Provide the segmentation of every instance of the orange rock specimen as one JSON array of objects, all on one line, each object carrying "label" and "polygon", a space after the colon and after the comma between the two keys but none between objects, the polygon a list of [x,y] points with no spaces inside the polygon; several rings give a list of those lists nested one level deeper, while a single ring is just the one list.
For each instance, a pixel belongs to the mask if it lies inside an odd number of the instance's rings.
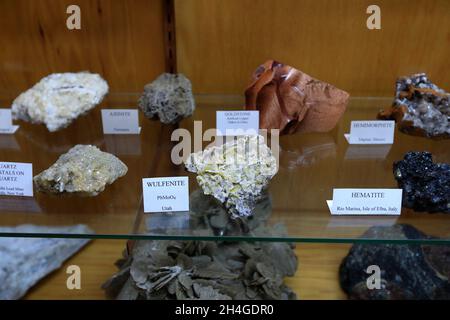
[{"label": "orange rock specimen", "polygon": [[257,68],[253,76],[254,80],[245,92],[247,110],[260,110],[260,129],[279,129],[281,134],[292,134],[298,132],[326,132],[333,129],[346,109],[349,97],[348,93],[329,84],[316,79],[296,69],[273,60],[269,60]]}]

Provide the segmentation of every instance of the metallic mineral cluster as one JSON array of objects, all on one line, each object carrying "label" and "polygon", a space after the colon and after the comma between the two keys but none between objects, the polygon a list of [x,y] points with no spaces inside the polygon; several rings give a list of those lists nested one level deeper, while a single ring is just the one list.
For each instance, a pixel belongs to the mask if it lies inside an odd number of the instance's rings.
[{"label": "metallic mineral cluster", "polygon": [[396,83],[396,90],[394,103],[391,107],[379,113],[377,118],[391,120],[395,120],[399,125],[399,129],[406,133],[433,138],[450,138],[450,93],[448,93],[431,82],[424,72],[406,77],[399,78]]},{"label": "metallic mineral cluster", "polygon": [[34,183],[38,191],[46,193],[59,194],[66,193],[89,196],[95,196],[102,192],[106,186],[111,184],[117,179],[125,175],[128,170],[127,166],[115,156],[109,153],[103,152],[96,147],[91,145],[77,145],[61,156],[51,167],[34,177]]},{"label": "metallic mineral cluster", "polygon": [[164,73],[151,83],[146,85],[144,89],[144,92],[139,101],[139,106],[147,118],[154,119],[158,119],[165,124],[174,124],[187,117],[191,116],[194,112],[195,106],[191,83],[183,74],[176,74]]},{"label": "metallic mineral cluster", "polygon": [[52,74],[42,79],[30,89],[19,95],[14,101],[12,105],[12,113],[14,119],[39,124],[45,124],[50,132],[58,131],[68,126],[81,115],[86,114],[103,100],[108,91],[108,84],[100,75],[87,72],[81,72],[77,73],[58,73]]},{"label": "metallic mineral cluster", "polygon": [[191,154],[185,161],[186,170],[197,174],[197,181],[206,195],[211,195],[224,204],[226,208],[232,216],[250,216],[255,205],[271,179],[277,172],[278,168],[276,158],[266,144],[263,137],[259,135],[254,135],[250,136],[241,136],[237,137],[233,140],[218,146],[209,146],[203,151]]},{"label": "metallic mineral cluster", "polygon": [[403,159],[394,163],[393,168],[394,176],[398,183],[399,188],[403,188],[403,206],[419,211],[425,211],[431,213],[439,212],[444,213],[450,213],[450,164],[444,163],[433,163],[432,155],[428,152],[408,152]]},{"label": "metallic mineral cluster", "polygon": [[[53,271],[61,267],[62,263],[78,251],[90,241],[86,239],[43,238],[26,238],[15,237],[11,238],[0,238],[0,300],[7,300],[18,299],[25,295],[28,290],[44,277]],[[86,234],[94,232],[84,225],[77,225],[65,227],[52,227],[29,225],[22,225],[15,227],[0,227],[0,233],[42,233],[65,234]]]}]

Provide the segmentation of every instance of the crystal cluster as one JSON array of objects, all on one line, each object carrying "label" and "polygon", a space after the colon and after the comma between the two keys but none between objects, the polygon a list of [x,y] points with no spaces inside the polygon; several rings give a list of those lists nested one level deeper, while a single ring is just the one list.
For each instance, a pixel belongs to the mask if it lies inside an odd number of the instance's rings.
[{"label": "crystal cluster", "polygon": [[144,92],[139,101],[139,105],[146,117],[158,119],[165,124],[174,124],[187,117],[191,116],[195,108],[195,104],[192,91],[191,82],[182,74],[174,74],[164,73],[151,83],[146,85],[144,89]]},{"label": "crystal cluster", "polygon": [[[437,245],[401,244],[364,244],[354,244],[340,265],[339,275],[341,286],[350,299],[375,300],[384,299],[382,300],[414,299],[421,300],[450,299],[450,247]],[[408,225],[396,224],[392,226],[380,226],[372,227],[360,237],[364,239],[407,240],[425,240],[433,238]],[[376,266],[380,268],[380,279],[379,288],[368,288],[368,282],[370,274],[366,272],[369,266]]]},{"label": "crystal cluster", "polygon": [[[41,279],[53,271],[61,267],[62,263],[78,251],[90,241],[86,239],[43,238],[27,238],[13,237],[11,238],[0,238],[0,300],[6,300],[19,299],[33,286]],[[87,234],[93,232],[86,225],[78,225],[66,227],[52,227],[28,225],[21,225],[16,227],[0,227],[0,233],[42,233],[65,234]]]},{"label": "crystal cluster", "polygon": [[450,94],[432,83],[424,73],[420,73],[407,77],[403,77],[397,80],[396,85],[396,89],[395,100],[391,108],[379,113],[378,118],[396,120],[399,124],[399,129],[407,133],[429,137],[438,138],[450,138]]},{"label": "crystal cluster", "polygon": [[403,189],[403,206],[419,211],[450,213],[450,164],[442,163],[433,163],[432,156],[430,152],[410,152],[405,155],[403,160],[395,162],[393,166],[393,170],[394,176],[398,183],[399,187]]},{"label": "crystal cluster", "polygon": [[38,124],[45,124],[50,132],[58,131],[68,126],[77,118],[81,115],[85,114],[101,102],[108,91],[108,83],[98,75],[86,72],[81,72],[77,73],[58,73],[52,74],[42,79],[30,89],[19,95],[14,101],[12,105],[12,112],[14,119],[18,119]]},{"label": "crystal cluster", "polygon": [[186,169],[197,174],[197,181],[206,195],[211,195],[223,203],[228,211],[234,216],[250,216],[257,200],[260,198],[262,192],[267,186],[272,177],[277,173],[277,161],[272,152],[265,143],[263,137],[258,135],[252,136],[241,136],[231,141],[219,146],[210,146],[203,151],[191,154],[185,162]]},{"label": "crystal cluster", "polygon": [[125,175],[128,169],[126,165],[116,157],[110,153],[103,152],[96,147],[91,145],[77,145],[61,156],[51,167],[34,177],[34,182],[37,190],[41,192],[58,194],[65,193],[77,194],[91,196],[95,196],[102,192],[106,186],[111,184],[117,179]]}]

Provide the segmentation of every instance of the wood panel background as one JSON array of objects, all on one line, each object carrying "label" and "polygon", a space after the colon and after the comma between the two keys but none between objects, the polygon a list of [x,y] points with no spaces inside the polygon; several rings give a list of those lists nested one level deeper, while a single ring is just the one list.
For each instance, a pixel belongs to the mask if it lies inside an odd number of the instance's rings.
[{"label": "wood panel background", "polygon": [[[395,77],[425,71],[435,83],[449,90],[450,52],[450,1],[446,0],[229,0],[175,0],[178,70],[186,74],[193,82],[195,92],[205,94],[242,94],[254,69],[265,60],[273,58],[296,67],[319,79],[332,83],[356,96],[393,96]],[[381,30],[368,30],[366,26],[367,15],[366,10],[372,3],[381,7]]]},{"label": "wood panel background", "polygon": [[[1,0],[0,5],[0,97],[11,99],[34,84],[41,78],[53,72],[88,71],[100,73],[110,84],[110,92],[141,92],[144,85],[152,80],[165,69],[163,26],[163,0]],[[70,30],[66,28],[67,7],[72,4],[79,5],[81,10],[81,30]]]}]

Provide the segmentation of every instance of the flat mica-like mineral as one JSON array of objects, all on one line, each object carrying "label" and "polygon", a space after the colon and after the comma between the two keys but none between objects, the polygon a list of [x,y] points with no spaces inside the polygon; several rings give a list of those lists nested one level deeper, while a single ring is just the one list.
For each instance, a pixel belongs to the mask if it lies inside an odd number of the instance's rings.
[{"label": "flat mica-like mineral", "polygon": [[395,120],[398,124],[400,130],[405,133],[433,138],[450,138],[450,94],[438,87],[429,80],[424,72],[407,77],[402,77],[397,80],[396,87],[395,99],[392,106],[386,110],[382,111],[378,114],[378,119],[389,120]]},{"label": "flat mica-like mineral", "polygon": [[19,95],[14,101],[12,105],[12,112],[14,119],[27,121],[32,123],[41,124],[45,124],[50,132],[58,131],[70,125],[79,116],[87,113],[103,100],[108,91],[108,83],[98,75],[86,72],[81,72],[77,73],[58,73],[52,74],[42,79],[30,89]]},{"label": "flat mica-like mineral", "polygon": [[[415,244],[364,244],[354,244],[340,265],[339,275],[341,286],[350,299],[373,300],[411,300],[450,299],[450,246]],[[423,233],[409,225],[401,224],[396,224],[392,226],[378,226],[370,228],[361,238],[368,239],[426,240],[434,238]],[[375,271],[367,271],[370,266],[377,266],[380,271],[379,287],[376,287]],[[374,286],[369,288],[368,283]]]},{"label": "flat mica-like mineral", "polygon": [[151,83],[146,85],[144,89],[144,92],[139,101],[139,106],[142,110],[147,118],[154,119],[158,119],[165,124],[174,124],[187,117],[191,116],[195,108],[195,104],[192,91],[191,82],[182,74],[176,74],[164,73]]},{"label": "flat mica-like mineral", "polygon": [[77,145],[61,156],[51,167],[34,177],[34,182],[38,191],[46,193],[51,193],[55,194],[68,193],[91,196],[95,196],[102,192],[106,186],[111,184],[117,179],[125,175],[128,169],[126,165],[116,157],[110,153],[103,152],[96,147],[91,145]]},{"label": "flat mica-like mineral", "polygon": [[442,163],[433,163],[432,156],[430,152],[409,152],[405,155],[403,160],[395,162],[393,166],[393,170],[394,176],[398,183],[398,186],[403,189],[403,206],[414,209],[416,211],[450,213],[450,164]]},{"label": "flat mica-like mineral", "polygon": [[257,135],[252,136],[241,136],[220,146],[211,146],[202,151],[190,155],[185,162],[186,169],[197,174],[197,181],[206,195],[211,195],[215,198],[224,203],[225,207],[232,216],[251,216],[256,203],[260,198],[262,192],[266,187],[271,179],[278,171],[276,159],[264,141],[264,137]]},{"label": "flat mica-like mineral", "polygon": [[327,132],[333,129],[346,109],[349,97],[348,93],[329,84],[316,79],[294,68],[273,60],[269,60],[257,68],[253,76],[253,81],[245,91],[246,101],[246,110],[260,110],[260,129],[279,129],[281,134],[292,134],[298,132]]}]

